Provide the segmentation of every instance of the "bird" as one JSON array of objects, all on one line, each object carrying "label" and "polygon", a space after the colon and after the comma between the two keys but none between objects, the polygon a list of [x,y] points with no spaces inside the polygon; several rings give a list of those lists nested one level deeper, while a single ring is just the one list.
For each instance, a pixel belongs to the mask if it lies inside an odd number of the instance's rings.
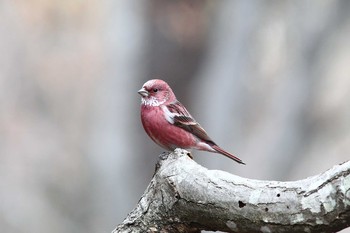
[{"label": "bird", "polygon": [[160,79],[153,79],[146,82],[138,92],[141,96],[141,121],[144,129],[150,138],[161,147],[169,151],[173,151],[177,148],[186,149],[193,149],[221,154],[241,164],[245,164],[241,159],[223,149],[214,142],[203,128],[191,115],[181,102],[179,102],[171,88],[166,82]]}]

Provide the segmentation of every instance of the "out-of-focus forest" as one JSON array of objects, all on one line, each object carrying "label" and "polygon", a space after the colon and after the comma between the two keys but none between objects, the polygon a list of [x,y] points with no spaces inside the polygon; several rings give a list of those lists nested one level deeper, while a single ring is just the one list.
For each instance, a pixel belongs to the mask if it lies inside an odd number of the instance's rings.
[{"label": "out-of-focus forest", "polygon": [[136,93],[147,79],[161,78],[169,83],[179,99],[219,145],[243,159],[248,165],[242,166],[220,155],[194,151],[195,160],[206,168],[223,170],[247,178],[288,181],[312,176],[350,158],[350,1],[229,1],[179,1],[91,0],[87,1],[49,0],[2,0],[0,4],[0,218],[1,232],[13,233],[110,232],[135,206],[151,179],[158,156],[163,150],[151,141],[143,130],[139,117],[140,96]]}]

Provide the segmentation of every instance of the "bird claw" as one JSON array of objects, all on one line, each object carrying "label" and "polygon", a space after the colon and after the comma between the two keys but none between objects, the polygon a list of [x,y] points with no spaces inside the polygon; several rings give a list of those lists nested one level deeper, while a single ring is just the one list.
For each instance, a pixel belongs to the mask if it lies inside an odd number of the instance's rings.
[{"label": "bird claw", "polygon": [[193,161],[193,156],[191,152],[187,152],[187,156],[191,158]]},{"label": "bird claw", "polygon": [[191,158],[193,161],[193,157],[191,152],[184,149],[178,148],[177,147],[174,151],[175,153],[180,154],[184,154]]}]

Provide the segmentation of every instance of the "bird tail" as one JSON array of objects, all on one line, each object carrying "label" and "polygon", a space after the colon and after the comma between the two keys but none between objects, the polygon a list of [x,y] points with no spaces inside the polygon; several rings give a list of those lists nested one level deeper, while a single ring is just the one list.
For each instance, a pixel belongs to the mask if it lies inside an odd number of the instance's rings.
[{"label": "bird tail", "polygon": [[226,151],[221,148],[217,145],[211,145],[211,146],[216,152],[221,154],[237,162],[238,163],[242,164],[246,165],[245,164],[241,159]]}]

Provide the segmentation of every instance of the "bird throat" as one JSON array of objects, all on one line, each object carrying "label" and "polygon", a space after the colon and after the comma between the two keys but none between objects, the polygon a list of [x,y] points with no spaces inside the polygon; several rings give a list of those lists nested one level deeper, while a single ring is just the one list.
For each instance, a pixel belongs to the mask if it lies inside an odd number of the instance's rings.
[{"label": "bird throat", "polygon": [[159,106],[165,103],[166,101],[166,99],[162,100],[164,101],[159,101],[154,97],[152,96],[148,98],[141,98],[141,103],[142,105],[151,106]]}]

